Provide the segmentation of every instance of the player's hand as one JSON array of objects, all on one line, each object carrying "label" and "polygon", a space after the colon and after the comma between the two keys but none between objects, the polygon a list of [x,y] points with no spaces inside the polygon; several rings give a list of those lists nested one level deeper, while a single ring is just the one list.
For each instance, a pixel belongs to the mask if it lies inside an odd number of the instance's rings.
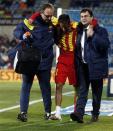
[{"label": "player's hand", "polygon": [[32,24],[33,22],[33,21],[30,17],[28,20],[29,24]]}]

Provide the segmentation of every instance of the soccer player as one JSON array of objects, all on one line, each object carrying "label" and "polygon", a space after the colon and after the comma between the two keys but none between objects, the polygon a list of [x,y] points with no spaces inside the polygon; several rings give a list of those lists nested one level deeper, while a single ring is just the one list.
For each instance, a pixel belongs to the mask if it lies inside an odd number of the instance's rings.
[{"label": "soccer player", "polygon": [[[57,64],[55,76],[56,90],[55,94],[56,112],[54,116],[53,114],[50,118],[53,120],[61,120],[61,112],[62,95],[62,90],[67,78],[68,78],[69,83],[71,86],[72,84],[74,88],[76,93],[75,92],[75,97],[77,94],[76,95],[77,83],[77,78],[76,69],[74,61],[74,50],[76,50],[76,30],[77,22],[71,22],[70,19],[69,15],[65,14],[61,14],[58,20],[58,24],[56,28],[55,35],[55,42],[58,46],[60,50],[60,54],[58,58],[58,62]],[[76,97],[75,98],[75,103],[76,101]]]}]

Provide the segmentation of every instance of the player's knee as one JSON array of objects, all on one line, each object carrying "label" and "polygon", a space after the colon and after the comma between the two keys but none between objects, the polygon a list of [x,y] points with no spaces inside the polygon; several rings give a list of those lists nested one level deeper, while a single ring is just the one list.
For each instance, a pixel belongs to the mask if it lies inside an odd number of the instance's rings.
[{"label": "player's knee", "polygon": [[58,91],[62,91],[63,85],[65,84],[58,83],[60,84],[56,84],[56,90]]}]

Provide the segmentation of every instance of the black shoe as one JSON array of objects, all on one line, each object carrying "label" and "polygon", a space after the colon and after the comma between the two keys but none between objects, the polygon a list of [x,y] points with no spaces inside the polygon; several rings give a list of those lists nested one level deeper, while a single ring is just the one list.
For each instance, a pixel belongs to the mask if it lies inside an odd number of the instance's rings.
[{"label": "black shoe", "polygon": [[75,112],[74,112],[70,114],[70,118],[74,121],[77,121],[79,123],[83,123],[83,119],[82,115],[81,117],[79,113]]},{"label": "black shoe", "polygon": [[90,121],[91,122],[97,122],[99,120],[98,116],[96,116],[92,115],[92,117]]},{"label": "black shoe", "polygon": [[27,113],[23,112],[19,114],[18,115],[17,119],[23,122],[27,122]]},{"label": "black shoe", "polygon": [[44,116],[45,121],[46,120],[50,120],[51,114],[52,113],[46,113]]}]

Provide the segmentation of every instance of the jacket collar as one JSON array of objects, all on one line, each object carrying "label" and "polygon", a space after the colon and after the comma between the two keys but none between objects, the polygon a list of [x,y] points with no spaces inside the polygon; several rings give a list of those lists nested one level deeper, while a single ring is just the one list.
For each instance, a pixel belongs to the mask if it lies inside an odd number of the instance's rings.
[{"label": "jacket collar", "polygon": [[29,30],[33,30],[34,28],[34,26],[28,23],[30,22],[26,19],[24,19],[24,23],[27,27]]}]

